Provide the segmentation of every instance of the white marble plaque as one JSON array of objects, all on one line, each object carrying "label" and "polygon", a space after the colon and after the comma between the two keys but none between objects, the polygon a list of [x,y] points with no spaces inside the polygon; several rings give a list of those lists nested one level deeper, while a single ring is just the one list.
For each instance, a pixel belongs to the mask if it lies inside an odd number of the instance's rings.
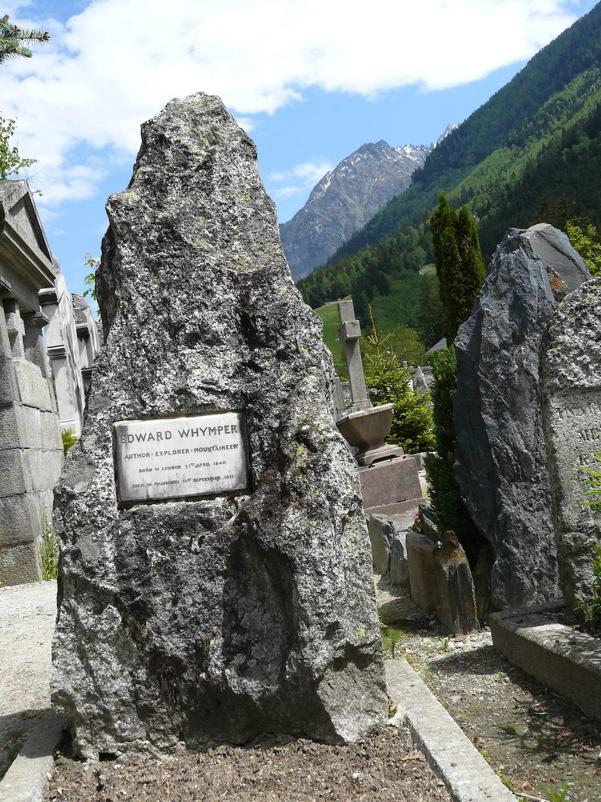
[{"label": "white marble plaque", "polygon": [[243,427],[242,414],[237,412],[147,420],[133,420],[116,422],[113,427],[115,464],[119,500],[125,502],[160,500],[234,492],[246,489],[248,480],[247,463]]}]

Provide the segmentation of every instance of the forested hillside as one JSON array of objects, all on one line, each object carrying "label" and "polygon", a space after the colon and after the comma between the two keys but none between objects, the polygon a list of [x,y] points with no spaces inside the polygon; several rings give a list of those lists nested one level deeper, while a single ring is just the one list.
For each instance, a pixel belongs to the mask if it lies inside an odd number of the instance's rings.
[{"label": "forested hillside", "polygon": [[[488,258],[508,227],[524,227],[543,220],[564,227],[567,219],[585,216],[601,227],[601,5],[597,6],[543,50],[508,84],[442,142],[427,159],[423,168],[415,173],[412,187],[391,202],[341,248],[331,263],[298,284],[312,307],[349,293],[359,300],[359,312],[363,314],[367,304],[388,296],[406,273],[415,272],[433,259],[427,221],[441,191],[446,192],[452,205],[466,204],[479,219],[483,252]],[[403,318],[400,323],[412,325],[412,321]]]}]

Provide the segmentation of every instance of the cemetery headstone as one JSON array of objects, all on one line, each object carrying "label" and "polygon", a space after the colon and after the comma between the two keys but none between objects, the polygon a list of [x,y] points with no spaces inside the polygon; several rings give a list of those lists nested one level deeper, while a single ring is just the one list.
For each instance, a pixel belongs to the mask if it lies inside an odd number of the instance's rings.
[{"label": "cemetery headstone", "polygon": [[546,440],[551,482],[553,518],[558,548],[560,582],[568,606],[573,610],[577,609],[579,596],[590,594],[593,577],[593,562],[597,556],[596,549],[601,546],[601,514],[593,511],[586,503],[592,497],[584,495],[589,488],[583,467],[599,467],[595,454],[601,453],[601,279],[592,279],[568,296],[554,313],[543,348],[542,366]]},{"label": "cemetery headstone", "polygon": [[364,375],[360,344],[361,331],[360,322],[355,317],[353,300],[343,300],[337,302],[340,325],[338,335],[342,343],[348,371],[353,411],[368,409],[371,405],[369,399]]},{"label": "cemetery headstone", "polygon": [[106,342],[95,367],[82,438],[70,453],[56,495],[56,520],[61,549],[58,620],[53,650],[53,701],[73,730],[76,753],[89,758],[131,750],[157,752],[215,742],[243,742],[266,733],[285,733],[333,742],[353,739],[385,717],[387,704],[367,532],[355,462],[334,424],[331,402],[332,362],[322,342],[320,323],[296,290],[281,250],[274,205],[265,193],[257,171],[255,146],[217,98],[201,94],[170,102],[159,116],[142,126],[142,144],[128,189],[108,199],[109,224],[96,283]]},{"label": "cemetery headstone", "polygon": [[461,326],[455,343],[457,358],[457,390],[454,407],[457,448],[455,472],[463,496],[473,520],[494,551],[491,585],[492,602],[498,609],[548,603],[559,598],[557,555],[551,515],[550,484],[545,451],[539,370],[539,350],[556,303],[590,277],[588,268],[563,233],[544,223],[527,230],[511,229],[496,251],[491,268],[471,318]]}]

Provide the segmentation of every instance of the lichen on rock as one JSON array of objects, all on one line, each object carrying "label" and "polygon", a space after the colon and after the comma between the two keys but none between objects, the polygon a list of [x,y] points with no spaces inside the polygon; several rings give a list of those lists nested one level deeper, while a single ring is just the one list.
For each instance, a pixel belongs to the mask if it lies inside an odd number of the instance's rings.
[{"label": "lichen on rock", "polygon": [[[74,730],[76,750],[85,757],[131,750],[159,752],[216,741],[240,743],[267,733],[287,733],[327,741],[352,740],[386,716],[386,698],[368,541],[355,462],[333,422],[330,397],[331,359],[322,343],[320,323],[294,286],[281,249],[273,203],[265,193],[257,171],[255,146],[217,98],[201,94],[174,101],[142,128],[142,144],[128,189],[108,199],[109,224],[96,283],[106,342],[96,364],[82,438],[73,449],[56,492],[56,516],[61,549],[58,623],[54,642],[53,701]],[[229,411],[242,411],[247,426],[250,484],[245,493],[121,506],[117,505],[111,430],[115,422]]]}]

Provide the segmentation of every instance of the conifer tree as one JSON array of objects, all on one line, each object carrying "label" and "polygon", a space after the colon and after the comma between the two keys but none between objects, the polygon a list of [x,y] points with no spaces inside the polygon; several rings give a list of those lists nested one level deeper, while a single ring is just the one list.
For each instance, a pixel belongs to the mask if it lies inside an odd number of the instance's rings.
[{"label": "conifer tree", "polygon": [[470,315],[474,301],[482,285],[484,278],[484,265],[481,252],[476,221],[464,205],[458,212],[451,208],[444,194],[440,196],[439,204],[430,220],[437,273],[443,310],[444,333],[450,346],[453,341],[459,327]]},{"label": "conifer tree", "polygon": [[37,30],[24,30],[13,24],[9,20],[9,16],[5,15],[0,20],[0,64],[13,56],[31,57],[32,53],[30,49],[24,45],[38,42],[45,42],[49,40],[49,33]]}]

